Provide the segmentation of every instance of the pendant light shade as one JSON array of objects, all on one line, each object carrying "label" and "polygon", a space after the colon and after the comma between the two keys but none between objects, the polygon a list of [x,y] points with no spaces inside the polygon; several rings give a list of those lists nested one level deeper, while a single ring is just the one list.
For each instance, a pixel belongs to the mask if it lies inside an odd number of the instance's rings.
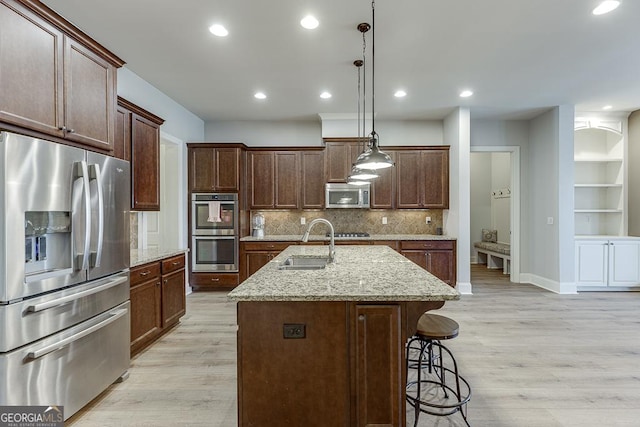
[{"label": "pendant light shade", "polygon": [[376,136],[372,137],[369,145],[370,149],[360,154],[356,160],[355,167],[359,169],[372,170],[382,169],[394,166],[394,162],[390,156],[379,149],[378,140]]},{"label": "pendant light shade", "polygon": [[[358,157],[354,165],[357,169],[373,170],[382,169],[394,166],[394,162],[389,155],[380,150],[379,146],[378,135],[375,130],[375,0],[371,2],[372,14],[372,74],[371,118],[372,128],[368,146]],[[363,34],[364,39],[364,32],[360,27],[365,24],[361,24],[358,28]]]},{"label": "pendant light shade", "polygon": [[368,180],[373,179],[378,177],[379,175],[374,172],[376,171],[371,170],[361,169],[354,166],[351,171],[350,175],[349,176],[349,180]]}]

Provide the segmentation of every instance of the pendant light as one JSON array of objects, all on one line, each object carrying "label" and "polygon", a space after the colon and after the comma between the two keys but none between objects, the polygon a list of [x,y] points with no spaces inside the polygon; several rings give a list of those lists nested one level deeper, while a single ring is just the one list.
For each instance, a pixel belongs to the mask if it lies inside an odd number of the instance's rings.
[{"label": "pendant light", "polygon": [[369,149],[360,154],[356,160],[355,166],[360,169],[374,170],[386,168],[394,166],[394,162],[389,155],[380,150],[379,145],[379,137],[375,130],[375,0],[371,2],[372,12],[372,86],[372,103],[371,116],[372,129],[369,135]]},{"label": "pendant light", "polygon": [[[363,100],[363,114],[362,119],[363,125],[361,134],[360,121],[360,117],[361,95],[364,91],[361,85],[361,69],[365,63],[366,58],[365,53],[366,47],[365,34],[370,28],[369,24],[363,23],[358,25],[358,29],[362,33],[363,39],[363,60],[355,60],[353,63],[356,67],[358,71],[358,101],[357,112],[358,140],[364,142],[364,96],[362,96]],[[353,166],[347,180],[348,184],[365,185],[370,183],[367,181],[378,177],[379,175],[372,170],[366,170],[358,168],[354,164]],[[369,150],[367,144],[363,149],[363,151]],[[363,79],[365,82],[365,90],[366,88],[366,73]]]}]

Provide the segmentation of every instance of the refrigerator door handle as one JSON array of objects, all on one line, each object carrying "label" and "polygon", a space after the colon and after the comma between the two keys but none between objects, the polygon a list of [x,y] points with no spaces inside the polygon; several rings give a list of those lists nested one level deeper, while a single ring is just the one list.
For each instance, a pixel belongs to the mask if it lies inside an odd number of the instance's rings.
[{"label": "refrigerator door handle", "polygon": [[103,285],[97,286],[84,291],[38,304],[30,305],[27,307],[26,312],[33,313],[39,312],[58,306],[98,293],[117,286],[128,280],[128,277],[120,277],[110,281]]},{"label": "refrigerator door handle", "polygon": [[117,320],[128,312],[128,309],[124,308],[125,309],[119,309],[109,313],[110,317],[73,335],[72,335],[57,342],[46,346],[38,350],[32,351],[27,353],[26,358],[33,360],[40,358],[54,351],[61,349],[78,340],[112,323]]},{"label": "refrigerator door handle", "polygon": [[104,225],[104,200],[102,187],[103,183],[102,176],[99,164],[92,164],[90,167],[90,181],[96,181],[97,207],[98,232],[96,248],[96,251],[91,251],[91,267],[100,267],[103,249]]},{"label": "refrigerator door handle", "polygon": [[76,265],[80,266],[75,270],[87,270],[89,265],[90,246],[91,224],[91,202],[89,192],[89,184],[90,186],[88,168],[86,161],[75,162],[74,178],[82,178],[83,188],[82,193],[85,211],[84,220],[85,231],[84,242],[84,246],[81,252],[77,252],[76,257]]}]

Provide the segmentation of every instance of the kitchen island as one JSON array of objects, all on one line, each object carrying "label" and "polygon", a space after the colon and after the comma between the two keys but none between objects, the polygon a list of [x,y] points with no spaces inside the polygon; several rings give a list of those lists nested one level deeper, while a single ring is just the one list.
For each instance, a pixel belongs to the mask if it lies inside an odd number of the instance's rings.
[{"label": "kitchen island", "polygon": [[336,263],[319,270],[281,270],[277,267],[291,256],[310,256],[327,255],[327,246],[290,246],[230,293],[228,299],[238,302],[238,418],[239,426],[405,426],[404,385],[406,381],[404,367],[404,343],[415,331],[417,320],[424,312],[442,307],[445,301],[460,299],[457,291],[387,246],[336,246]]}]

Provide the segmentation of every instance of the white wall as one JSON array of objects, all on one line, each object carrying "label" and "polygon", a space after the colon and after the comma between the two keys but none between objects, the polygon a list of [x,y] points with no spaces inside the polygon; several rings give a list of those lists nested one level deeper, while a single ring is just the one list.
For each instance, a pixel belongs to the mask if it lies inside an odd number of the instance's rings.
[{"label": "white wall", "polygon": [[450,186],[449,209],[444,211],[444,227],[445,233],[457,238],[457,289],[463,293],[471,293],[470,270],[470,165],[470,113],[468,108],[458,108],[444,119],[444,145],[450,145]]},{"label": "white wall", "polygon": [[[357,137],[357,124],[356,120],[338,119],[319,119],[315,121],[210,121],[205,124],[205,140],[211,142],[241,142],[251,147],[288,146],[322,146],[322,137]],[[381,146],[422,145],[443,145],[443,121],[376,121],[376,128]],[[367,134],[371,130],[370,126],[366,128]]]},{"label": "white wall", "polygon": [[322,146],[321,129],[320,121],[208,121],[205,125],[205,141],[212,142],[240,142],[252,147],[264,147],[281,146],[285,147],[298,146]]},{"label": "white wall", "polygon": [[161,128],[162,131],[182,141],[201,141],[204,137],[204,121],[131,71],[126,66],[118,69],[117,84],[117,91],[118,95],[160,117],[165,120]]},{"label": "white wall", "polygon": [[[531,256],[529,260],[528,281],[557,292],[575,292],[574,276],[573,201],[573,108],[561,106],[532,119],[530,130],[530,155],[528,161],[531,176],[529,198],[530,220],[528,226],[528,241],[523,242],[529,249]],[[549,218],[553,223],[549,224]]]}]

